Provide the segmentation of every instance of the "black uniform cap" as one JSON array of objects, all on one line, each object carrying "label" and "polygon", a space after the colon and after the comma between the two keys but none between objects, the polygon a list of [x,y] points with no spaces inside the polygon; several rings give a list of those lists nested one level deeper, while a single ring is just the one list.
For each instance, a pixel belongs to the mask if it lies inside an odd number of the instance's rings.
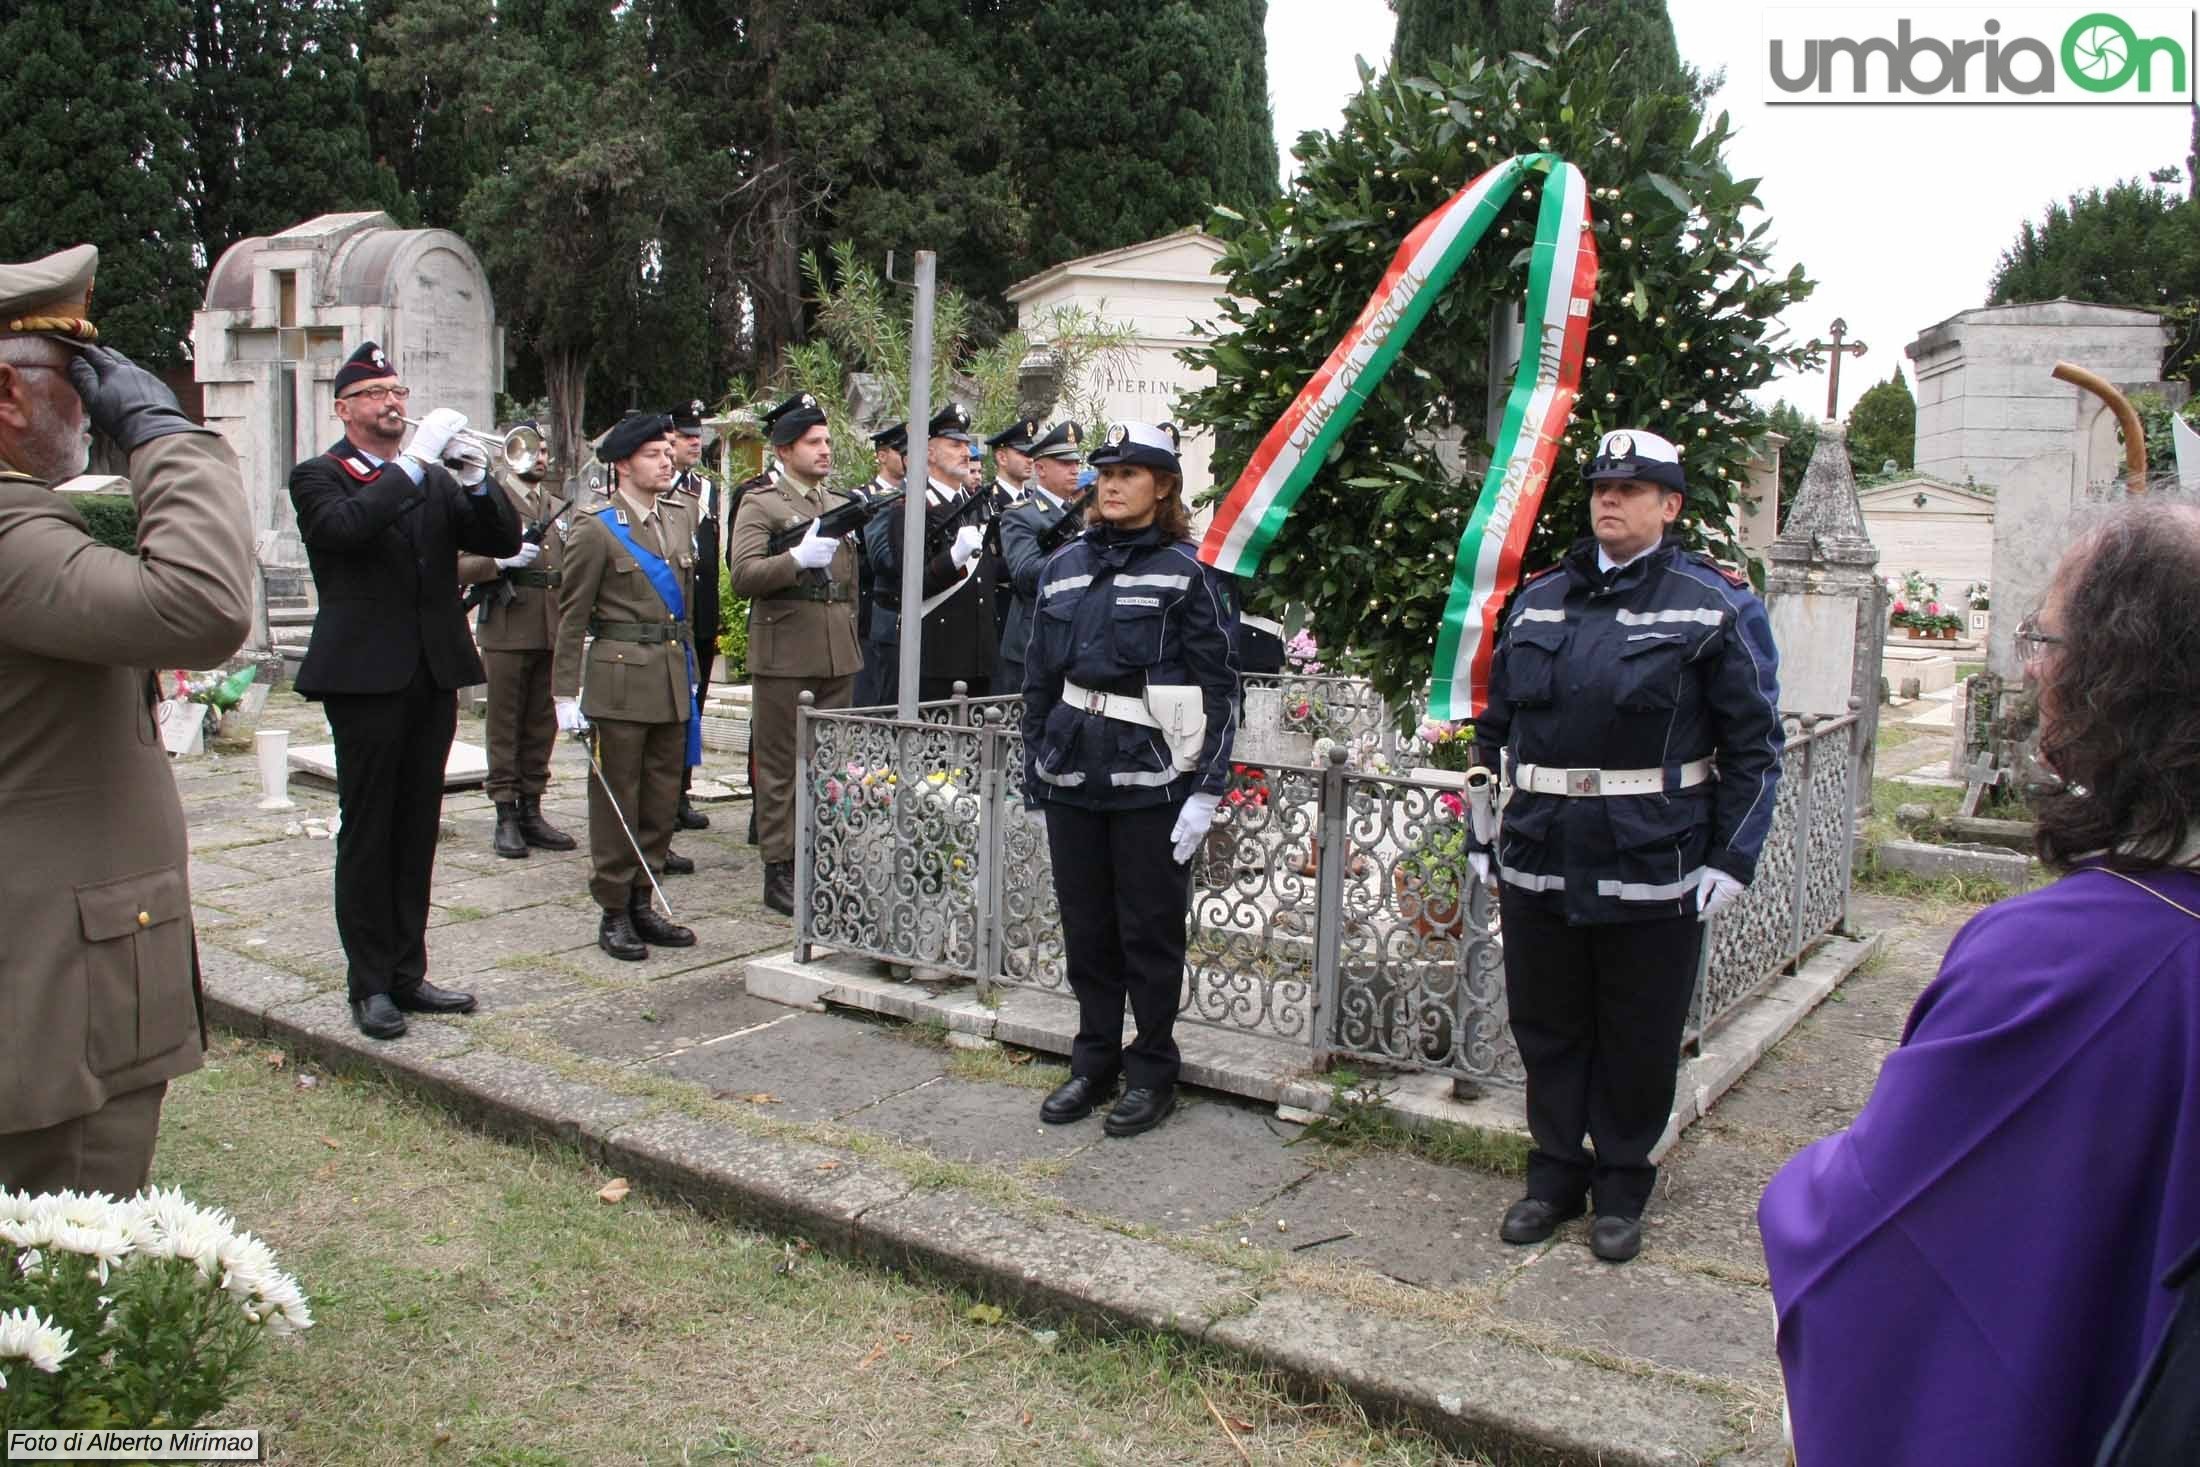
[{"label": "black uniform cap", "polygon": [[631,456],[650,441],[664,437],[672,428],[670,416],[662,413],[632,413],[618,422],[598,443],[596,453],[599,461],[612,465]]},{"label": "black uniform cap", "polygon": [[796,394],[765,413],[763,419],[771,445],[776,448],[794,443],[813,427],[827,423],[826,415],[815,397],[805,392]]},{"label": "black uniform cap", "polygon": [[333,390],[335,396],[342,397],[352,388],[362,382],[387,378],[397,374],[379,344],[367,340],[339,367],[334,380]]},{"label": "black uniform cap", "polygon": [[691,399],[670,408],[667,414],[675,431],[690,436],[700,436],[703,428],[704,403],[699,399]]},{"label": "black uniform cap", "polygon": [[996,449],[1006,448],[1028,454],[1032,451],[1034,439],[1038,436],[1039,426],[1036,420],[1024,419],[1013,423],[985,440],[987,446]]},{"label": "black uniform cap", "polygon": [[1058,424],[1037,441],[1028,451],[1036,458],[1058,458],[1075,460],[1081,453],[1082,428],[1077,422],[1071,420]]},{"label": "black uniform cap", "polygon": [[959,403],[950,402],[931,418],[928,430],[930,437],[950,439],[973,445],[978,441],[970,432],[970,418],[967,409]]},{"label": "black uniform cap", "polygon": [[896,453],[906,455],[908,448],[908,436],[905,423],[899,422],[872,434],[870,440],[874,448],[890,450]]}]

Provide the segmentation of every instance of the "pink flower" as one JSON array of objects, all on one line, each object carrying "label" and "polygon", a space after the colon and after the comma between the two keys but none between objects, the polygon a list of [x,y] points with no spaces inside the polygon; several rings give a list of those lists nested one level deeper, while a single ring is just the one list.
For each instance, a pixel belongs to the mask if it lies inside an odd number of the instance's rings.
[{"label": "pink flower", "polygon": [[1454,792],[1446,791],[1439,794],[1438,803],[1444,814],[1449,817],[1455,819],[1462,817],[1465,812],[1465,802],[1461,796]]},{"label": "pink flower", "polygon": [[1937,601],[1927,602],[1925,610],[1927,615],[1932,616],[1937,616],[1941,614],[1941,608]]},{"label": "pink flower", "polygon": [[1906,614],[1908,609],[1906,604],[1902,599],[1898,598],[1894,601],[1892,609],[1893,613],[1897,615]]}]

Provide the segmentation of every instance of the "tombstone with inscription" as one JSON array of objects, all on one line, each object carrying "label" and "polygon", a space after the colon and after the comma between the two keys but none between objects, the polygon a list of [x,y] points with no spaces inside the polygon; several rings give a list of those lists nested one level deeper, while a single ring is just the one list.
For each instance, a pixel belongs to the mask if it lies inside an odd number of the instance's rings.
[{"label": "tombstone with inscription", "polygon": [[341,437],[330,387],[337,367],[362,341],[379,341],[412,391],[408,417],[439,407],[455,408],[479,428],[490,429],[503,366],[502,340],[484,270],[463,239],[445,230],[405,230],[381,212],[323,214],[275,235],[242,239],[216,261],[193,325],[194,373],[203,390],[205,422],[223,435],[239,459],[267,589],[254,639],[263,651],[280,643],[302,648],[308,627],[306,561],[286,489],[290,469]]},{"label": "tombstone with inscription", "polygon": [[1780,699],[1782,713],[1833,718],[1856,708],[1860,719],[1852,743],[1853,781],[1859,817],[1869,815],[1885,619],[1877,551],[1865,531],[1842,424],[1822,421],[1818,441],[1797,497],[1769,553],[1768,609],[1780,656]]}]

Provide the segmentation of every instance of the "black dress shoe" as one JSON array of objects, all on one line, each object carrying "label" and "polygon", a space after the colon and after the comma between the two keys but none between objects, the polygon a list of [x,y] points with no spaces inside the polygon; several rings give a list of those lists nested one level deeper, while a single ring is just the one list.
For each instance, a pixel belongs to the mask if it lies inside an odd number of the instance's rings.
[{"label": "black dress shoe", "polygon": [[691,830],[703,830],[710,828],[710,820],[708,816],[697,809],[686,794],[682,794],[676,815],[677,828]]},{"label": "black dress shoe", "polygon": [[625,961],[639,961],[648,957],[648,949],[635,930],[630,914],[625,911],[604,911],[600,919],[598,941],[599,947],[613,958]]},{"label": "black dress shoe", "polygon": [[1642,1226],[1639,1218],[1614,1215],[1600,1215],[1594,1221],[1591,1231],[1591,1249],[1598,1259],[1612,1263],[1625,1263],[1639,1254],[1642,1240]]},{"label": "black dress shoe", "polygon": [[696,869],[695,863],[689,858],[668,850],[662,874],[669,876],[679,876],[693,874]]},{"label": "black dress shoe", "polygon": [[493,852],[501,857],[518,859],[529,857],[529,846],[522,833],[519,807],[516,802],[500,802],[495,805],[496,821],[492,842]]},{"label": "black dress shoe", "polygon": [[763,902],[769,909],[791,917],[794,912],[792,862],[766,862],[765,867]]},{"label": "black dress shoe", "polygon": [[658,915],[645,897],[630,902],[629,917],[634,932],[645,944],[688,948],[696,943],[696,936],[690,928],[676,924]]},{"label": "black dress shoe", "polygon": [[573,836],[549,824],[541,814],[541,795],[521,795],[518,801],[518,831],[527,846],[558,851],[576,850],[577,842]]},{"label": "black dress shoe", "polygon": [[1530,1196],[1519,1200],[1508,1209],[1501,1223],[1500,1236],[1507,1244],[1524,1245],[1540,1243],[1549,1239],[1561,1224],[1584,1215],[1586,1207],[1578,1197],[1568,1205]]},{"label": "black dress shoe", "polygon": [[363,1000],[352,1001],[350,1006],[356,1027],[369,1037],[382,1040],[390,1040],[403,1036],[407,1031],[407,1022],[387,994],[374,994]]},{"label": "black dress shoe", "polygon": [[1103,1122],[1104,1133],[1111,1137],[1127,1137],[1150,1131],[1174,1110],[1174,1087],[1159,1089],[1135,1087],[1126,1091],[1109,1112]]},{"label": "black dress shoe", "polygon": [[423,979],[419,984],[409,990],[393,991],[390,998],[397,1009],[411,1012],[438,1013],[470,1013],[476,1009],[476,1000],[473,994],[443,989]]},{"label": "black dress shoe", "polygon": [[1048,1124],[1067,1124],[1086,1118],[1113,1093],[1116,1082],[1114,1077],[1073,1076],[1050,1093],[1042,1103],[1041,1120]]}]

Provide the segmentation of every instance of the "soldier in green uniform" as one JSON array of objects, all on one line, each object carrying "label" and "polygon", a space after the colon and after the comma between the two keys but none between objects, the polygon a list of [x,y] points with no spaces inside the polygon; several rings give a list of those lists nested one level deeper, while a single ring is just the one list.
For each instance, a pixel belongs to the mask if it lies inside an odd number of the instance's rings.
[{"label": "soldier in green uniform", "polygon": [[488,769],[486,788],[497,814],[492,850],[506,858],[525,858],[534,847],[566,852],[575,848],[576,839],[546,822],[540,810],[557,729],[551,689],[551,666],[559,614],[560,562],[572,509],[546,484],[551,467],[545,454],[519,475],[500,466],[492,472],[498,491],[511,502],[523,526],[524,541],[513,556],[494,558],[462,552],[457,559],[460,584],[481,588],[467,596],[477,607],[476,640],[488,679],[485,727]]},{"label": "soldier in green uniform", "polygon": [[794,793],[798,771],[795,724],[800,693],[812,692],[817,708],[848,707],[861,660],[856,622],[858,557],[855,545],[811,532],[792,549],[772,555],[768,537],[850,501],[848,496],[825,486],[831,471],[831,438],[825,415],[811,394],[790,398],[764,415],[767,432],[781,468],[777,483],[751,489],[743,497],[731,535],[730,574],[734,591],[750,600],[749,662],[752,678],[752,743],[756,766],[755,795],[766,905],[788,916],[793,913]]},{"label": "soldier in green uniform", "polygon": [[651,871],[665,864],[676,819],[681,776],[691,740],[699,738],[694,699],[695,675],[685,595],[692,584],[693,527],[677,505],[660,499],[675,475],[664,414],[635,414],[617,424],[599,443],[596,454],[610,469],[609,493],[576,516],[564,550],[553,680],[558,728],[591,737],[590,807],[591,894],[601,909],[598,944],[614,958],[639,961],[650,945],[691,947],[696,935],[655,911]]}]

